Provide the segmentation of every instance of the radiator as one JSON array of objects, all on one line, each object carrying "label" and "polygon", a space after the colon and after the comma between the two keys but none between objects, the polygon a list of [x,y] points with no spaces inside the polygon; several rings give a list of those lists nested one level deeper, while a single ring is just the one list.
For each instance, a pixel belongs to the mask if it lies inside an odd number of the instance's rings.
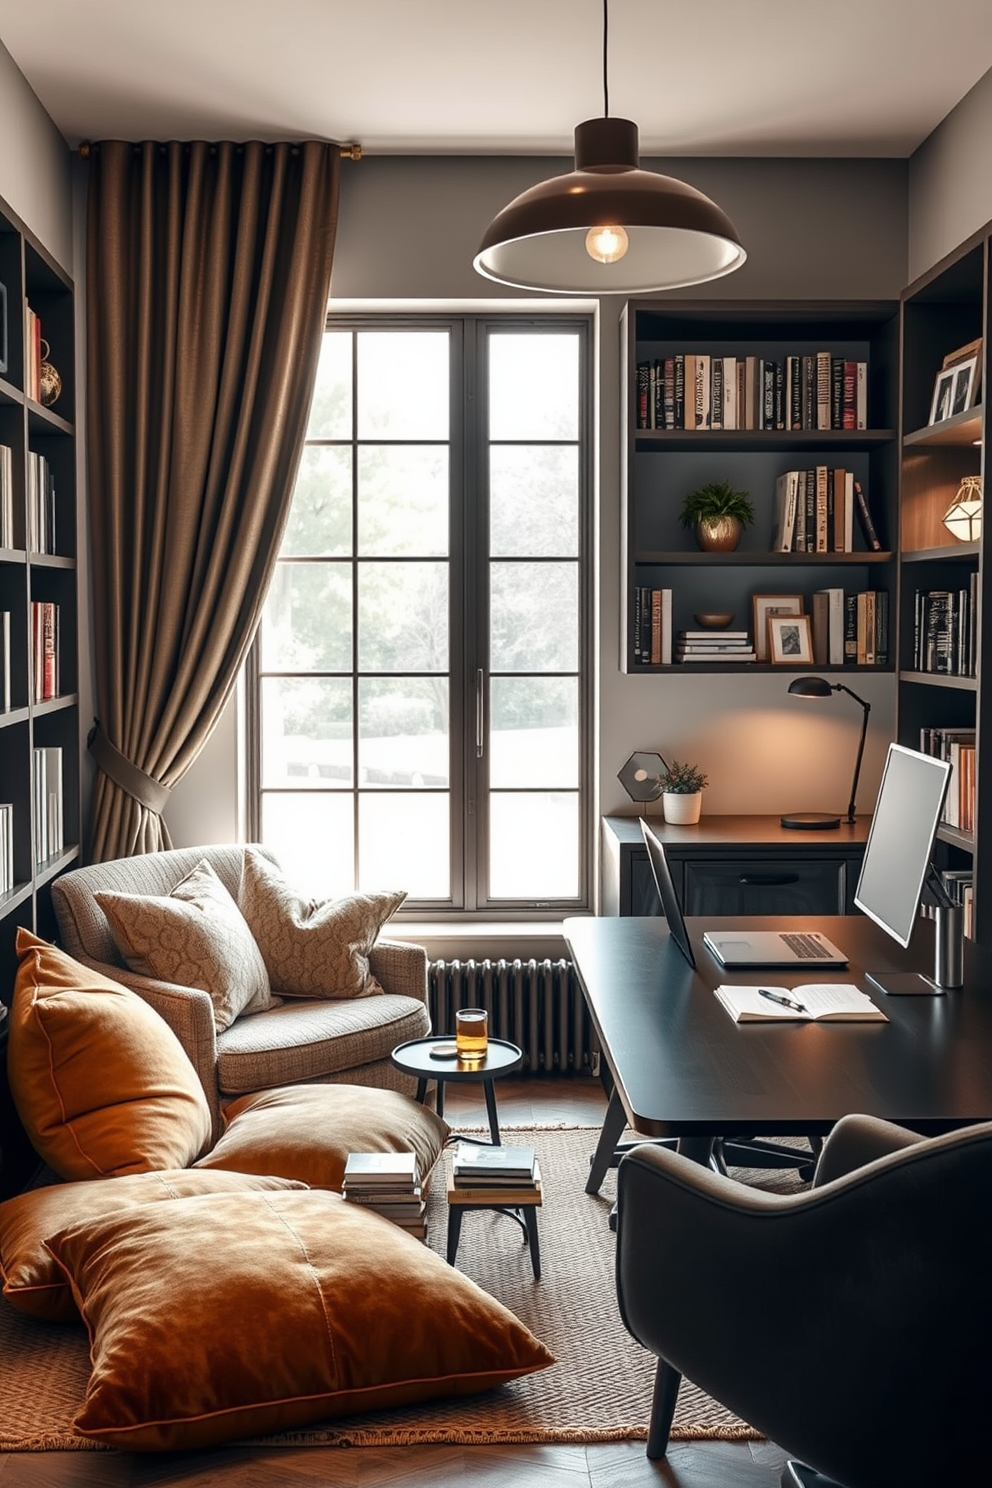
[{"label": "radiator", "polygon": [[437,960],[429,964],[429,1007],[434,1033],[453,1034],[456,1008],[467,1006],[483,1007],[489,1012],[489,1035],[509,1040],[524,1049],[524,1070],[533,1073],[595,1072],[598,1066],[598,1050],[585,1003],[571,962],[564,960]]}]

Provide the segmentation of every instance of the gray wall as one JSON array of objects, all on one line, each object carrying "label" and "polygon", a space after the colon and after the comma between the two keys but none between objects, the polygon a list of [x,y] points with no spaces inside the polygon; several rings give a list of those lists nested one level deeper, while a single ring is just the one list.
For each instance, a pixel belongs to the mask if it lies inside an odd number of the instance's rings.
[{"label": "gray wall", "polygon": [[992,218],[992,70],[977,83],[912,156],[909,163],[908,278],[914,280]]},{"label": "gray wall", "polygon": [[0,195],[66,271],[73,273],[73,235],[69,148],[3,45],[0,41]]}]

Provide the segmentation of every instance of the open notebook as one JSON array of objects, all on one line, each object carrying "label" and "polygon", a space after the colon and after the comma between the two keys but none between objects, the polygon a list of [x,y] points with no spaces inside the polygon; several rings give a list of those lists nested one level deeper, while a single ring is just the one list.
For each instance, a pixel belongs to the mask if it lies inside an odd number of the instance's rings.
[{"label": "open notebook", "polygon": [[795,1021],[860,1021],[887,1022],[888,1018],[865,993],[854,985],[823,983],[791,987],[721,985],[715,988],[715,995],[736,1022]]}]

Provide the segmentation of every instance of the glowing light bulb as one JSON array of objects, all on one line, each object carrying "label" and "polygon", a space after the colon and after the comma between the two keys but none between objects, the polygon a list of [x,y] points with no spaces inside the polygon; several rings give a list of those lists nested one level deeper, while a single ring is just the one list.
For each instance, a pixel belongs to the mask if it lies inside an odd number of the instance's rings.
[{"label": "glowing light bulb", "polygon": [[626,255],[629,245],[628,235],[620,225],[605,225],[590,229],[586,236],[585,245],[588,255],[597,262],[608,264],[616,263]]}]

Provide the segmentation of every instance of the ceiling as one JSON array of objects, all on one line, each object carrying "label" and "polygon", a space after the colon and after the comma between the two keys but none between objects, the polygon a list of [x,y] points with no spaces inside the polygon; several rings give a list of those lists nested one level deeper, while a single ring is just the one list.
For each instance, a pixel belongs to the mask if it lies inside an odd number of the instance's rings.
[{"label": "ceiling", "polygon": [[[358,141],[369,154],[570,154],[574,124],[602,113],[602,4],[589,0],[251,0],[0,0],[0,37],[67,141],[106,138],[321,138]],[[610,111],[637,121],[644,155],[908,156],[992,65],[992,2],[985,0],[612,0],[610,7]]]}]

